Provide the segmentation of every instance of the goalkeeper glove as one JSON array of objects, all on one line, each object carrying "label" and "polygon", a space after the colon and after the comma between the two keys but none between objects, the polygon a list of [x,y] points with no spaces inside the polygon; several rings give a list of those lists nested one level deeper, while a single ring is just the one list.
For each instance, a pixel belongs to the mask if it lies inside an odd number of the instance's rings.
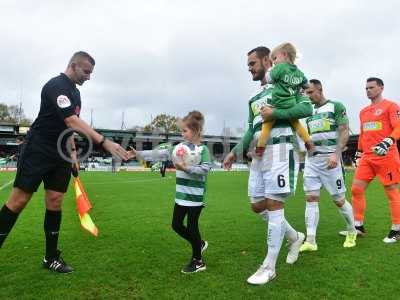
[{"label": "goalkeeper glove", "polygon": [[394,143],[394,139],[390,137],[383,139],[379,144],[375,145],[372,149],[375,154],[379,156],[385,156],[388,152],[390,148],[393,144]]}]

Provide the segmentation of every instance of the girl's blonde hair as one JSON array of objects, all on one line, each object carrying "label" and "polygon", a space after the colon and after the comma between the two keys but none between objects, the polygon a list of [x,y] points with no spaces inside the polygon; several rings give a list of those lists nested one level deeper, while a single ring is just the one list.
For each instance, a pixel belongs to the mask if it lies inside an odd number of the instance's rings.
[{"label": "girl's blonde hair", "polygon": [[204,117],[202,113],[198,111],[191,111],[182,119],[182,123],[184,123],[190,130],[199,135],[202,133],[204,124]]},{"label": "girl's blonde hair", "polygon": [[287,56],[289,63],[294,64],[297,57],[297,52],[296,47],[292,44],[288,42],[284,42],[286,43],[283,43],[274,48],[271,53],[271,58],[279,52],[284,52],[288,55]]}]

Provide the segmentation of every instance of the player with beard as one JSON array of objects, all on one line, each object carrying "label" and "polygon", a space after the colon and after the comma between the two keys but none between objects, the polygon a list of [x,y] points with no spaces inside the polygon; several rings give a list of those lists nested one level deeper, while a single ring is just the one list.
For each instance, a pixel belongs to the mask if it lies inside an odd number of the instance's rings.
[{"label": "player with beard", "polygon": [[272,108],[268,106],[271,99],[273,86],[267,83],[266,72],[272,65],[270,58],[270,50],[265,47],[258,47],[248,52],[247,61],[249,71],[252,75],[253,81],[260,81],[261,85],[259,89],[249,101],[248,105],[249,109],[248,128],[240,143],[234,147],[224,160],[224,169],[230,169],[234,161],[249,150],[254,153],[255,148],[260,132],[263,121],[268,120],[275,120],[263,156],[259,158],[253,155],[249,176],[248,189],[252,210],[260,215],[267,223],[267,255],[260,267],[253,275],[248,278],[247,282],[251,284],[264,284],[276,277],[275,267],[284,237],[288,239],[289,249],[286,262],[293,265],[297,260],[300,247],[305,237],[303,233],[298,232],[289,224],[284,215],[284,208],[286,199],[295,192],[297,176],[299,166],[297,154],[293,146],[296,142],[294,133],[290,123],[290,119],[300,119],[312,115],[312,108],[308,98],[300,95],[296,99],[297,104],[287,109]]}]

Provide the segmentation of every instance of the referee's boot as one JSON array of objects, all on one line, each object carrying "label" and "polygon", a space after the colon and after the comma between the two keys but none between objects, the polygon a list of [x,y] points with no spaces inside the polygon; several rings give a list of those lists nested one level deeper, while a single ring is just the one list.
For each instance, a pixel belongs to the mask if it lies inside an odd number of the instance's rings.
[{"label": "referee's boot", "polygon": [[61,252],[60,250],[57,250],[56,256],[51,258],[46,258],[46,256],[43,260],[43,267],[49,270],[54,271],[60,273],[69,273],[73,272],[73,268],[66,263],[60,256]]}]

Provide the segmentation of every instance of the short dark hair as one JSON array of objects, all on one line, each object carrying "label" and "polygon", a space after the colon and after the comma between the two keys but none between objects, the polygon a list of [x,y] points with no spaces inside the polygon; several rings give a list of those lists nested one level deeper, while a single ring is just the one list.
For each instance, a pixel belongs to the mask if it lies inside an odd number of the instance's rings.
[{"label": "short dark hair", "polygon": [[374,82],[374,80],[377,84],[379,86],[383,87],[384,85],[384,83],[382,79],[375,77],[371,77],[367,79],[367,82]]},{"label": "short dark hair", "polygon": [[309,84],[311,84],[315,85],[318,89],[322,91],[322,84],[320,80],[316,79],[310,79],[307,85],[307,89],[309,86]]},{"label": "short dark hair", "polygon": [[86,52],[82,51],[79,51],[74,53],[69,62],[69,65],[74,62],[81,59],[87,59],[91,65],[95,66],[95,61],[93,57]]},{"label": "short dark hair", "polygon": [[311,83],[315,85],[320,85],[322,88],[322,84],[320,80],[316,79],[311,79],[310,78],[309,83]]},{"label": "short dark hair", "polygon": [[269,48],[263,46],[259,46],[249,51],[247,55],[249,56],[250,55],[255,52],[258,58],[262,59],[263,58],[270,55],[270,51],[271,52]]}]

